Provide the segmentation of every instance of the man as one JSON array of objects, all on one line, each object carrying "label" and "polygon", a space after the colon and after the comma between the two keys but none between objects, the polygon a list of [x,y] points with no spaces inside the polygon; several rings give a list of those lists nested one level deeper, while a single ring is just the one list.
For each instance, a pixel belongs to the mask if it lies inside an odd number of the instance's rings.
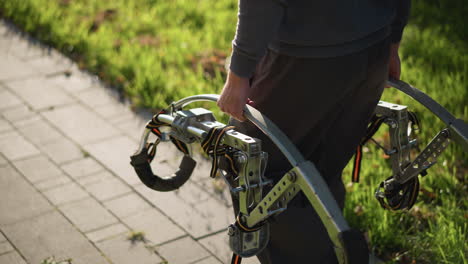
[{"label": "man", "polygon": [[[306,158],[314,162],[338,203],[343,209],[345,192],[341,177],[341,172],[353,154],[366,129],[369,120],[377,104],[388,76],[399,79],[400,69],[398,47],[409,12],[410,0],[240,0],[237,31],[233,44],[233,51],[229,73],[218,104],[222,111],[232,116],[231,123],[239,131],[262,140],[264,150],[270,154],[266,176],[278,180],[291,167],[275,146],[251,124],[245,121],[242,110],[247,102],[268,116],[293,142]],[[305,198],[299,194],[290,204],[289,208],[270,222],[271,238],[267,247],[258,257],[262,264],[271,263],[337,263],[335,252],[321,221]]]}]

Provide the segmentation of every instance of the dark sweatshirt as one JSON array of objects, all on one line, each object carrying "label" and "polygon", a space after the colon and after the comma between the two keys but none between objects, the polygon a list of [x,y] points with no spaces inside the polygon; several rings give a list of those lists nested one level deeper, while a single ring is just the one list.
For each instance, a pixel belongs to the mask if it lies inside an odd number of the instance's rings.
[{"label": "dark sweatshirt", "polygon": [[248,78],[252,75],[257,63],[268,48],[282,54],[298,57],[313,58],[336,57],[360,51],[389,36],[394,43],[401,40],[403,29],[407,22],[410,8],[410,0],[239,0],[239,8],[237,30],[233,45],[233,50],[230,67],[231,71],[240,76]]}]

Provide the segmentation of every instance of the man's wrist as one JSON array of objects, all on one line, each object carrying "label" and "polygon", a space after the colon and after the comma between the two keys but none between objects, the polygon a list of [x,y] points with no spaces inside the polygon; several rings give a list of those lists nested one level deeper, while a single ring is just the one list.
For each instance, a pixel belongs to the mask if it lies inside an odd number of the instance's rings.
[{"label": "man's wrist", "polygon": [[227,78],[227,81],[231,83],[236,84],[248,83],[249,81],[249,79],[248,78],[242,77],[238,75],[232,71],[229,71]]}]

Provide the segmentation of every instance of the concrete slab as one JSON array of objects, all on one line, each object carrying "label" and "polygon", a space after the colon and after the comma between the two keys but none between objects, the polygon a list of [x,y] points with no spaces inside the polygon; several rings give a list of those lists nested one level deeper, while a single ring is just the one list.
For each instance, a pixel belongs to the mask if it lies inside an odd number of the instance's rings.
[{"label": "concrete slab", "polygon": [[89,157],[88,157],[68,163],[61,166],[64,171],[69,175],[75,179],[77,179],[81,177],[95,174],[104,170],[104,168],[97,162],[93,159]]},{"label": "concrete slab", "polygon": [[75,93],[89,89],[94,85],[98,85],[98,78],[82,73],[78,71],[70,71],[70,72],[48,76],[47,79],[56,84],[62,88],[70,93]]},{"label": "concrete slab", "polygon": [[[130,110],[129,105],[130,104],[120,103],[111,103],[113,104],[108,104],[100,106],[98,106],[93,108],[99,115],[106,119],[112,119],[117,118],[121,116],[128,115],[134,115],[134,113]],[[112,122],[112,120],[109,121]]]},{"label": "concrete slab", "polygon": [[[117,136],[119,133],[115,128],[107,123],[95,113],[81,105],[72,105],[41,113],[46,117],[46,118],[75,141],[81,144],[85,144],[99,141]],[[108,149],[108,152],[114,150]],[[110,146],[106,147],[110,149]]]},{"label": "concrete slab", "polygon": [[46,120],[40,118],[36,120],[27,121],[17,125],[19,131],[31,142],[37,145],[40,145],[52,142],[59,139],[63,138],[63,135],[60,134],[57,129],[51,126]]},{"label": "concrete slab", "polygon": [[62,174],[58,176],[51,178],[35,183],[35,187],[42,192],[46,191],[47,190],[61,186],[71,182],[71,180],[69,177]]},{"label": "concrete slab", "polygon": [[103,87],[93,87],[93,88],[85,90],[85,91],[78,93],[75,95],[82,103],[92,108],[113,104],[118,104],[116,92],[109,89],[107,89]]},{"label": "concrete slab", "polygon": [[13,162],[14,166],[30,181],[34,183],[43,180],[52,178],[57,177],[63,174],[59,168],[44,156],[41,155],[30,158]]},{"label": "concrete slab", "polygon": [[106,170],[105,174],[108,174],[108,176],[100,177],[97,175],[96,177],[100,179],[93,183],[84,186],[84,188],[100,201],[108,200],[122,195],[133,191],[125,184],[121,180],[110,174]]},{"label": "concrete slab", "polygon": [[39,76],[40,72],[33,66],[29,64],[24,62],[18,58],[11,56],[3,56],[0,62],[0,80],[2,81],[19,79],[23,79],[28,77]]},{"label": "concrete slab", "polygon": [[4,157],[2,156],[4,155],[0,155],[0,166],[4,166],[8,164],[8,162],[6,158]]},{"label": "concrete slab", "polygon": [[23,105],[22,102],[19,97],[14,94],[8,90],[4,89],[0,91],[0,110],[8,109],[8,110],[14,107],[17,107]]},{"label": "concrete slab", "polygon": [[[186,202],[173,192],[157,192],[150,189],[143,185],[136,187],[136,190],[155,206],[162,211],[174,221],[181,226],[195,238],[197,238],[224,230],[234,219],[233,212],[228,209],[217,201],[204,204],[198,209],[195,208]],[[211,209],[207,208],[209,206],[214,206]]]},{"label": "concrete slab", "polygon": [[187,234],[183,231],[173,223],[165,216],[155,209],[151,208],[152,209],[145,210],[128,217],[121,219],[124,223],[128,225],[131,229],[137,232],[143,232],[149,244],[157,245],[185,235]]},{"label": "concrete slab", "polygon": [[204,259],[203,259],[199,261],[192,263],[195,264],[222,264],[222,262],[221,262],[214,257],[209,257]]},{"label": "concrete slab", "polygon": [[2,132],[9,131],[13,130],[13,127],[11,126],[9,122],[4,119],[0,117],[0,133]]},{"label": "concrete slab", "polygon": [[0,201],[2,201],[0,204],[0,225],[12,224],[22,220],[30,218],[53,209],[51,205],[27,182],[23,178],[18,172],[8,165],[4,167],[0,167]]},{"label": "concrete slab", "polygon": [[156,249],[159,254],[170,263],[185,264],[193,263],[198,260],[204,259],[210,255],[208,251],[207,251],[201,246],[196,241],[189,237],[186,237],[179,239],[157,247]]},{"label": "concrete slab", "polygon": [[8,241],[2,241],[4,242],[0,242],[0,255],[4,254],[5,253],[11,252],[15,250],[12,246]]},{"label": "concrete slab", "polygon": [[153,264],[158,263],[163,260],[158,256],[151,250],[145,247],[144,243],[137,243],[133,244],[128,240],[126,236],[121,235],[121,236],[98,243],[97,245],[111,261],[115,264],[127,264],[131,263],[146,264]]},{"label": "concrete slab", "polygon": [[12,122],[18,121],[30,118],[36,115],[29,106],[27,106],[22,104],[12,108],[8,108],[7,110],[2,111],[2,116],[3,114],[4,118]]},{"label": "concrete slab", "polygon": [[129,229],[124,225],[120,223],[117,223],[91,232],[88,232],[86,235],[89,239],[95,243],[98,242],[121,235],[129,233]]},{"label": "concrete slab", "polygon": [[71,258],[74,264],[86,264],[91,263],[100,264],[109,263],[94,246],[61,215],[58,212],[55,211],[21,222],[2,227],[2,228],[11,241],[19,250],[29,263],[39,263],[48,257],[55,256],[56,259],[66,259]]},{"label": "concrete slab", "polygon": [[59,208],[71,222],[80,230],[84,232],[88,232],[94,230],[117,223],[119,221],[112,215],[102,206],[98,202],[92,198],[86,199],[64,205]]},{"label": "concrete slab", "polygon": [[76,144],[71,141],[67,139],[62,137],[57,139],[53,141],[39,146],[40,150],[43,152],[56,163],[59,164],[76,160],[83,158],[85,154],[83,152]]},{"label": "concrete slab", "polygon": [[138,146],[138,144],[127,137],[122,136],[120,137],[115,137],[108,140],[93,144],[85,145],[84,149],[103,164],[110,170],[130,185],[135,185],[141,183],[141,182],[133,169],[129,163],[130,161],[130,157]]},{"label": "concrete slab", "polygon": [[10,160],[14,160],[23,158],[39,154],[40,152],[37,148],[30,143],[21,135],[15,131],[9,131],[11,132],[1,133],[0,136],[0,152],[6,157]]},{"label": "concrete slab", "polygon": [[48,75],[59,73],[72,69],[73,69],[74,65],[72,61],[60,54],[53,52],[49,54],[33,59],[28,60],[28,64],[39,70],[42,73]]},{"label": "concrete slab", "polygon": [[50,53],[50,49],[45,47],[36,41],[32,41],[31,39],[23,38],[22,38],[9,48],[9,52],[15,56],[23,60],[28,60],[38,58],[42,56],[48,55]]},{"label": "concrete slab", "polygon": [[89,197],[89,194],[82,189],[75,183],[72,182],[67,184],[50,189],[44,191],[44,195],[55,205],[60,205],[71,202],[81,200],[85,198]]},{"label": "concrete slab", "polygon": [[124,196],[111,200],[104,202],[104,206],[106,207],[119,218],[123,218],[147,209],[151,207],[149,203],[148,203],[135,193],[131,193]]},{"label": "concrete slab", "polygon": [[34,110],[38,110],[47,109],[58,106],[71,104],[76,101],[56,85],[43,77],[38,77],[34,78],[12,81],[5,84],[31,106]]},{"label": "concrete slab", "polygon": [[0,255],[0,263],[11,264],[27,264],[21,256],[15,251],[11,252],[6,254]]},{"label": "concrete slab", "polygon": [[214,255],[221,259],[223,263],[229,263],[229,260],[230,262],[232,256],[232,252],[229,247],[228,242],[229,237],[228,239],[227,230],[226,232],[222,232],[214,235],[209,236],[198,241]]}]

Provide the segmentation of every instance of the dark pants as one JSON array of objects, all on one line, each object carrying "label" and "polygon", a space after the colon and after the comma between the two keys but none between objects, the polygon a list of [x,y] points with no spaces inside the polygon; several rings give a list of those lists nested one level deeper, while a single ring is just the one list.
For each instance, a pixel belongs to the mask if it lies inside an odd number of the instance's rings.
[{"label": "dark pants", "polygon": [[[259,64],[252,79],[249,98],[255,102],[255,107],[270,118],[292,141],[307,159],[313,162],[325,180],[341,208],[344,206],[345,190],[341,178],[341,172],[352,156],[360,140],[366,131],[366,127],[381,95],[388,73],[389,40],[384,40],[359,53],[333,58],[301,58],[291,57],[268,51]],[[287,210],[270,221],[271,238],[267,247],[258,257],[262,264],[271,264],[337,263],[335,253],[327,233],[319,218],[305,197],[300,193],[288,206]],[[231,124],[236,126],[237,130],[248,135],[262,140],[262,147],[269,155],[266,176],[277,179],[292,167],[289,163],[269,139],[248,122],[239,122],[231,120]]]}]

